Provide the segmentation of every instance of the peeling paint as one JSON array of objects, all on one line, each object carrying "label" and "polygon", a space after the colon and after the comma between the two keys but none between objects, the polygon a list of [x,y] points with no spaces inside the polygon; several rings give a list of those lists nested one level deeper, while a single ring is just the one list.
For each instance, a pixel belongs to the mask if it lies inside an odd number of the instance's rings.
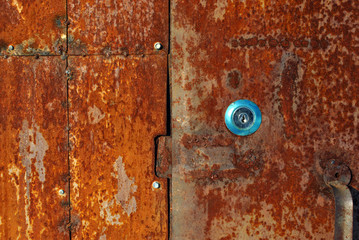
[{"label": "peeling paint", "polygon": [[225,12],[226,14],[226,9],[228,5],[228,0],[217,0],[216,7],[214,11],[214,17],[216,21],[219,20],[221,20],[221,22],[224,18]]},{"label": "peeling paint", "polygon": [[93,107],[90,106],[88,109],[88,120],[90,124],[96,124],[100,122],[105,116],[105,114],[101,113],[101,110],[95,106]]},{"label": "peeling paint", "polygon": [[34,163],[36,171],[37,171],[39,180],[43,183],[45,182],[45,178],[46,172],[43,161],[45,154],[49,147],[40,130],[39,126],[35,123],[32,124],[31,128],[29,128],[29,124],[27,120],[23,120],[22,130],[20,132],[19,136],[20,140],[19,144],[20,156],[22,156],[22,163],[26,170],[26,178],[31,182],[32,173],[31,170],[32,159],[36,158],[36,162]]},{"label": "peeling paint", "polygon": [[115,201],[114,199],[110,201],[106,200],[101,203],[100,214],[101,218],[105,219],[108,224],[113,225],[123,225],[124,223],[120,221],[121,215],[119,214],[112,214],[111,209],[114,205]]},{"label": "peeling paint", "polygon": [[45,178],[45,169],[43,164],[43,160],[46,152],[48,149],[48,145],[46,141],[42,135],[39,130],[39,126],[35,123],[32,124],[31,128],[29,128],[29,124],[27,120],[23,120],[22,128],[19,134],[20,141],[19,144],[19,153],[22,158],[22,163],[25,168],[26,195],[25,198],[25,215],[27,228],[26,230],[26,234],[29,239],[33,229],[32,222],[30,218],[30,214],[31,198],[30,194],[31,190],[30,188],[30,184],[32,180],[32,161],[35,157],[36,161],[34,164],[37,172],[39,180],[44,184]]},{"label": "peeling paint", "polygon": [[123,160],[121,156],[120,155],[114,164],[114,168],[117,173],[118,187],[118,192],[115,196],[116,202],[121,205],[128,216],[132,213],[136,212],[136,200],[134,196],[130,196],[137,190],[137,185],[133,184],[135,183],[135,179],[134,178],[130,179],[127,175],[125,170],[125,166],[123,162]]}]

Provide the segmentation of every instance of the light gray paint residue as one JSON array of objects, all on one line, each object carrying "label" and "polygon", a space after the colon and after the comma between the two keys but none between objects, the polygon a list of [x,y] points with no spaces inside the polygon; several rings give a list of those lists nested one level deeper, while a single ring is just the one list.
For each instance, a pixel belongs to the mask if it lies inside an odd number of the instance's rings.
[{"label": "light gray paint residue", "polygon": [[137,190],[137,186],[134,184],[135,182],[134,178],[131,179],[127,176],[123,162],[123,160],[121,156],[120,155],[114,164],[114,168],[117,173],[118,187],[118,192],[115,196],[115,197],[117,204],[120,204],[128,216],[132,213],[136,211],[136,206],[137,208],[135,197],[131,195]]},{"label": "light gray paint residue", "polygon": [[31,128],[29,128],[29,124],[27,120],[24,120],[21,131],[20,130],[19,136],[20,140],[19,145],[20,154],[23,166],[26,168],[26,174],[25,178],[31,182],[31,175],[32,177],[31,169],[32,159],[36,160],[34,164],[40,181],[43,183],[45,180],[45,176],[46,172],[43,161],[44,157],[49,146],[40,131],[39,126],[35,123],[32,124]]},{"label": "light gray paint residue", "polygon": [[40,182],[44,183],[45,179],[45,173],[46,173],[43,161],[45,154],[48,149],[48,144],[39,130],[39,126],[35,123],[32,124],[31,129],[27,120],[23,120],[22,128],[19,134],[19,140],[20,138],[19,147],[19,153],[21,157],[21,161],[25,169],[26,194],[25,199],[25,215],[27,227],[26,233],[28,237],[32,230],[32,226],[30,221],[29,212],[31,202],[30,199],[30,186],[32,175],[32,160],[35,159],[36,160],[34,164]]}]

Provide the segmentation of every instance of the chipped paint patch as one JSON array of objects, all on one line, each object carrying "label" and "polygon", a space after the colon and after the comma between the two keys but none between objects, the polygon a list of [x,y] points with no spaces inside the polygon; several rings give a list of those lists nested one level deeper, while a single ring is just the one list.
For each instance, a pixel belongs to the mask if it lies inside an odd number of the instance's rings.
[{"label": "chipped paint patch", "polygon": [[32,159],[36,158],[36,162],[34,163],[36,171],[37,171],[39,180],[43,183],[45,182],[45,176],[46,172],[43,161],[45,154],[49,147],[41,132],[40,131],[39,126],[35,123],[32,124],[31,128],[29,128],[29,124],[27,120],[23,121],[22,129],[19,135],[20,140],[19,144],[20,156],[22,156],[22,163],[26,170],[26,177],[31,181],[31,175],[32,177],[31,169]]},{"label": "chipped paint patch", "polygon": [[95,106],[91,107],[91,105],[88,109],[88,120],[90,123],[91,124],[96,124],[100,122],[105,116],[105,114],[101,112],[101,110]]},{"label": "chipped paint patch", "polygon": [[43,183],[45,180],[45,170],[44,166],[43,161],[45,154],[48,149],[48,144],[39,130],[39,126],[35,123],[32,124],[31,128],[29,128],[29,124],[27,120],[23,120],[22,128],[19,134],[20,141],[19,144],[19,149],[22,163],[25,168],[26,195],[25,198],[25,214],[27,227],[26,234],[29,239],[32,231],[32,226],[29,214],[31,202],[30,195],[30,186],[32,175],[32,161],[35,157],[36,161],[34,164],[37,172],[39,180]]},{"label": "chipped paint patch", "polygon": [[111,225],[123,225],[124,223],[120,221],[121,214],[112,214],[111,209],[114,205],[115,202],[114,199],[110,201],[107,200],[102,202],[101,204],[100,213],[100,217],[106,220],[107,223]]},{"label": "chipped paint patch", "polygon": [[226,0],[217,0],[216,7],[214,11],[214,17],[216,21],[220,20],[220,21],[224,20],[224,16],[226,12],[226,9],[228,5],[228,1]]},{"label": "chipped paint patch", "polygon": [[120,155],[114,164],[114,168],[117,173],[118,187],[118,192],[115,196],[116,202],[122,206],[124,211],[126,212],[128,216],[132,213],[137,211],[136,210],[137,206],[136,200],[134,196],[130,197],[137,189],[137,185],[133,184],[135,183],[135,179],[134,178],[130,179],[127,175],[125,169],[124,162],[123,164],[123,159]]}]

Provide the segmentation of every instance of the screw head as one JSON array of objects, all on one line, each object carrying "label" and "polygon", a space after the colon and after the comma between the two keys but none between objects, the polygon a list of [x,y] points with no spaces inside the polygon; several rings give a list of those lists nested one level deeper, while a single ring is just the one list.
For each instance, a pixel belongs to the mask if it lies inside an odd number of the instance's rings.
[{"label": "screw head", "polygon": [[162,44],[160,42],[156,42],[154,45],[154,48],[157,50],[161,50],[162,48]]},{"label": "screw head", "polygon": [[14,46],[12,45],[11,45],[7,48],[11,51],[14,50]]},{"label": "screw head", "polygon": [[65,191],[61,189],[60,191],[59,189],[59,194],[61,195],[65,194]]},{"label": "screw head", "polygon": [[152,187],[156,189],[159,189],[161,186],[159,182],[155,181],[152,183]]}]

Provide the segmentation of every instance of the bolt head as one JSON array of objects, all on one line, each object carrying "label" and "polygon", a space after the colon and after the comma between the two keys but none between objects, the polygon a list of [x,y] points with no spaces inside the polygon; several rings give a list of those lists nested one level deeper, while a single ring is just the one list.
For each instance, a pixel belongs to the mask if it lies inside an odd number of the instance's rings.
[{"label": "bolt head", "polygon": [[162,44],[160,42],[156,42],[154,45],[154,48],[157,50],[161,50],[162,48]]},{"label": "bolt head", "polygon": [[159,182],[155,181],[152,183],[152,187],[156,189],[159,189],[161,186]]},{"label": "bolt head", "polygon": [[14,46],[10,45],[8,48],[10,51],[14,50]]},{"label": "bolt head", "polygon": [[59,189],[59,194],[61,195],[65,194],[65,191],[61,189],[60,191]]}]

